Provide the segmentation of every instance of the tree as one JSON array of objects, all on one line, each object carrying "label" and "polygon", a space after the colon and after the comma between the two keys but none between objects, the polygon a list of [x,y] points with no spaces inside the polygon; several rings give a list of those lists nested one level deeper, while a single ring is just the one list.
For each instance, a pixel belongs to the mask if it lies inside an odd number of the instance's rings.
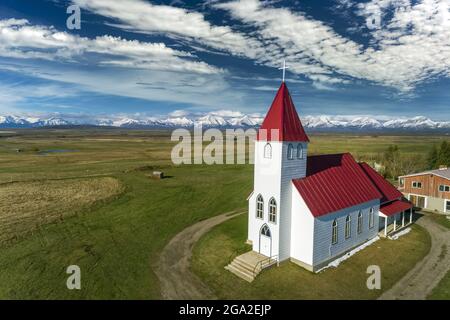
[{"label": "tree", "polygon": [[385,170],[384,174],[386,177],[395,179],[398,175],[400,171],[401,162],[400,159],[400,153],[397,145],[390,145],[384,153],[383,156],[384,160]]},{"label": "tree", "polygon": [[450,166],[450,144],[445,140],[441,142],[440,148],[438,153],[438,157],[437,161],[436,166],[437,167],[441,165]]},{"label": "tree", "polygon": [[432,149],[429,152],[427,159],[427,164],[429,169],[433,169],[437,167],[437,164],[439,156],[439,151],[436,145],[433,145]]},{"label": "tree", "polygon": [[425,170],[427,166],[427,159],[425,155],[420,154],[408,155],[410,154],[401,153],[397,145],[390,145],[387,149],[383,154],[383,163],[385,167],[384,171],[382,173],[385,178],[392,179],[397,179],[398,176],[409,174],[423,170]]}]

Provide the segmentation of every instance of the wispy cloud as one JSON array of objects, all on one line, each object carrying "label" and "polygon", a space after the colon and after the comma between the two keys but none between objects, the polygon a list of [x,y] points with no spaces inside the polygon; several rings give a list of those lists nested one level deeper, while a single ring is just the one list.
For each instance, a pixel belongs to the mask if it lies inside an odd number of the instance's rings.
[{"label": "wispy cloud", "polygon": [[85,9],[117,21],[116,27],[132,31],[149,34],[163,34],[167,36],[181,37],[186,41],[197,43],[219,50],[242,56],[255,57],[259,49],[260,45],[257,40],[233,30],[228,26],[220,26],[214,25],[207,21],[202,13],[188,10],[173,6],[152,4],[148,2],[140,0],[123,0],[119,1],[99,0],[73,0],[74,3]]},{"label": "wispy cloud", "polygon": [[[254,0],[239,0],[215,5],[218,8],[228,10],[234,17],[257,27],[258,38],[265,43],[267,49],[264,56],[258,59],[263,63],[275,66],[283,55],[290,57],[291,71],[311,77],[320,77],[321,84],[337,83],[336,79],[344,79],[350,77],[372,81],[386,86],[393,87],[405,93],[411,92],[416,85],[440,75],[448,76],[450,72],[450,18],[448,0],[424,0],[414,5],[407,1],[374,0],[359,7],[361,14],[369,15],[377,11],[381,12],[390,6],[394,6],[393,17],[380,29],[371,30],[373,41],[370,47],[365,48],[360,44],[336,33],[333,29],[322,22],[308,17],[300,12],[295,13],[285,8],[275,8],[265,2]],[[382,15],[386,20],[388,15]]]},{"label": "wispy cloud", "polygon": [[150,43],[124,39],[107,35],[97,37],[92,39],[58,31],[52,27],[32,25],[26,20],[9,19],[0,21],[0,56],[14,58],[26,59],[26,58],[51,60],[56,59],[74,62],[84,58],[91,53],[101,54],[96,63],[123,67],[156,70],[165,70],[181,72],[191,72],[208,74],[221,72],[220,68],[213,67],[202,61],[195,61],[190,53],[176,50],[168,47],[163,43]]}]

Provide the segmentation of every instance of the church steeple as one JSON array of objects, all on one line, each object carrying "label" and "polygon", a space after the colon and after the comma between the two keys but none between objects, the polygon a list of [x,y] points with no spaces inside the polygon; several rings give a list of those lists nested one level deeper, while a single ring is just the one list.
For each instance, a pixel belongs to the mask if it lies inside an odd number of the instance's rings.
[{"label": "church steeple", "polygon": [[[309,142],[309,138],[305,132],[295,107],[288,89],[286,83],[283,81],[268,112],[259,130],[257,140],[260,141],[279,141],[302,142]],[[277,131],[271,131],[273,130],[279,130]]]}]

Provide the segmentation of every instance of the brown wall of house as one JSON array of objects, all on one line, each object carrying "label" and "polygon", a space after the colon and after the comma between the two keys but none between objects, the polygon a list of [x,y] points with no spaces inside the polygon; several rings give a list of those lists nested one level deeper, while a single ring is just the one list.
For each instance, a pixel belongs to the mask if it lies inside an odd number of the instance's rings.
[{"label": "brown wall of house", "polygon": [[[424,175],[408,177],[403,178],[404,180],[404,186],[401,190],[401,192],[434,197],[439,198],[450,199],[450,192],[439,192],[439,185],[450,185],[450,180],[442,177],[430,174],[424,174]],[[413,188],[412,185],[413,181],[420,182],[422,183],[422,188]]]}]

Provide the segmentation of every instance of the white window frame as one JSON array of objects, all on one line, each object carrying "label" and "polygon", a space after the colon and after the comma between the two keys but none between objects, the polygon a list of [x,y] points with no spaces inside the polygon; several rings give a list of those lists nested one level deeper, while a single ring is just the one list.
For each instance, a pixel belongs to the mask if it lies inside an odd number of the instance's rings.
[{"label": "white window frame", "polygon": [[293,160],[294,158],[294,148],[292,144],[290,143],[288,144],[287,155],[287,159],[289,160]]},{"label": "white window frame", "polygon": [[297,159],[304,159],[304,149],[302,144],[300,142],[297,146]]},{"label": "white window frame", "polygon": [[349,215],[347,215],[345,222],[345,239],[347,239],[351,238],[351,216]]},{"label": "white window frame", "polygon": [[359,211],[357,219],[357,233],[360,234],[361,234],[363,230],[362,231],[363,227],[363,216],[361,211]]},{"label": "white window frame", "polygon": [[332,245],[337,244],[338,242],[338,223],[336,219],[335,219],[332,224]]},{"label": "white window frame", "polygon": [[269,200],[269,222],[275,224],[277,223],[277,203],[274,197]]},{"label": "white window frame", "polygon": [[[441,185],[443,184],[439,185],[439,189],[438,187],[439,192],[450,192],[450,186],[448,185]],[[441,190],[441,186],[442,188],[444,190]]]},{"label": "white window frame", "polygon": [[418,181],[412,181],[412,188],[418,189],[422,189],[422,182]]},{"label": "white window frame", "polygon": [[261,194],[259,194],[256,199],[256,218],[261,219],[265,218],[264,217],[264,200]]},{"label": "white window frame", "polygon": [[450,212],[450,210],[447,210],[447,204],[450,204],[450,200],[445,200],[444,203],[444,212]]},{"label": "white window frame", "polygon": [[370,208],[369,215],[369,229],[372,229],[374,226],[374,209],[372,208]]},{"label": "white window frame", "polygon": [[270,143],[267,143],[264,147],[264,158],[269,159],[273,158],[272,157],[272,147]]}]

